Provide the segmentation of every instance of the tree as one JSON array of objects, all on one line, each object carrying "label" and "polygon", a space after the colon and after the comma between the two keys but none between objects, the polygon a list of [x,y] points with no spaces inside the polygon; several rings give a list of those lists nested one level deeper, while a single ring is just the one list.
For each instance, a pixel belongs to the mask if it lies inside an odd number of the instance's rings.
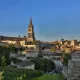
[{"label": "tree", "polygon": [[69,48],[65,48],[65,53],[70,53],[71,51],[71,49]]},{"label": "tree", "polygon": [[9,47],[10,51],[14,51],[15,53],[15,45],[13,44],[9,44],[8,49]]},{"label": "tree", "polygon": [[6,66],[6,64],[4,56],[3,55],[1,59],[2,61],[2,69],[4,72],[4,70]]},{"label": "tree", "polygon": [[10,49],[6,47],[0,46],[0,67],[2,64],[1,65],[2,61],[1,59],[4,54],[6,65],[9,65],[10,63],[10,57],[9,59],[10,53]]},{"label": "tree", "polygon": [[52,46],[50,50],[52,51],[50,52],[55,52],[57,50],[53,47]]},{"label": "tree", "polygon": [[36,57],[38,58],[35,58],[31,60],[35,65],[35,69],[38,70],[45,72],[51,72],[55,67],[54,63],[50,60],[42,58]]},{"label": "tree", "polygon": [[43,55],[42,50],[43,49],[39,48],[38,58],[43,58]]},{"label": "tree", "polygon": [[71,57],[70,54],[66,53],[64,53],[62,57],[63,57],[63,63],[64,65],[68,65],[68,60],[72,58]]},{"label": "tree", "polygon": [[22,68],[21,70],[21,68],[7,67],[6,67],[3,74],[4,78],[3,76],[3,80],[32,80],[32,78],[42,76],[44,74],[40,71],[29,69],[28,69],[24,68],[26,69]]},{"label": "tree", "polygon": [[43,54],[41,53],[39,53],[38,56],[38,58],[43,58]]},{"label": "tree", "polygon": [[25,49],[29,49],[26,45]]},{"label": "tree", "polygon": [[25,38],[26,38],[25,34],[24,37]]},{"label": "tree", "polygon": [[0,80],[3,80],[3,72],[0,72]]}]

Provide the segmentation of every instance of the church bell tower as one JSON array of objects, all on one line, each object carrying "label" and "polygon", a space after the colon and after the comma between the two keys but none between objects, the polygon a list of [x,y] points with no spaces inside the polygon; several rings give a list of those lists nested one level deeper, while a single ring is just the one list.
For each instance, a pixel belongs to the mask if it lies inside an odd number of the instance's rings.
[{"label": "church bell tower", "polygon": [[32,23],[32,18],[30,16],[30,22],[28,26],[28,36],[27,41],[33,42],[34,41],[35,41],[34,31],[34,27]]}]

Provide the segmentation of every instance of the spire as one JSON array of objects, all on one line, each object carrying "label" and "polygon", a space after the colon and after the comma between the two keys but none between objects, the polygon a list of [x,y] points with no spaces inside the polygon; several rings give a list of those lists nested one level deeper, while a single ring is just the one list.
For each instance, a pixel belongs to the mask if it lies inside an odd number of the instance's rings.
[{"label": "spire", "polygon": [[30,16],[30,25],[32,25],[32,18]]}]

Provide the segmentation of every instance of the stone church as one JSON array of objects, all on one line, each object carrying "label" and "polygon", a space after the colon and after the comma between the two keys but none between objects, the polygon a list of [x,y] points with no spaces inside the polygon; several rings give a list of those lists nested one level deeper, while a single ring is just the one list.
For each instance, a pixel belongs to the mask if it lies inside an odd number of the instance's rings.
[{"label": "stone church", "polygon": [[30,18],[30,22],[28,26],[28,34],[27,41],[33,42],[34,40],[35,42],[34,30],[34,25],[33,27],[31,16]]},{"label": "stone church", "polygon": [[28,31],[27,36],[22,37],[18,36],[20,37],[12,37],[4,36],[0,36],[0,42],[11,44],[17,45],[25,47],[32,47],[36,48],[35,41],[36,41],[34,31],[34,27],[32,22],[32,18],[30,16],[30,22],[28,26]]}]

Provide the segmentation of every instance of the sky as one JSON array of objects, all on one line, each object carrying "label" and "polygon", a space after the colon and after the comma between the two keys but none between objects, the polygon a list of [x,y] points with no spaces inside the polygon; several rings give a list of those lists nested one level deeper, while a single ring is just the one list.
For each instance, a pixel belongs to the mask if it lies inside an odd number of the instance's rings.
[{"label": "sky", "polygon": [[37,40],[50,41],[56,40],[60,40],[61,38],[68,39],[73,40],[71,39],[76,39],[80,40],[80,0],[0,0],[0,35],[7,36],[19,36],[17,35],[25,36],[23,35],[27,36],[27,30],[30,19],[30,15],[32,18],[35,32],[35,36]]}]

